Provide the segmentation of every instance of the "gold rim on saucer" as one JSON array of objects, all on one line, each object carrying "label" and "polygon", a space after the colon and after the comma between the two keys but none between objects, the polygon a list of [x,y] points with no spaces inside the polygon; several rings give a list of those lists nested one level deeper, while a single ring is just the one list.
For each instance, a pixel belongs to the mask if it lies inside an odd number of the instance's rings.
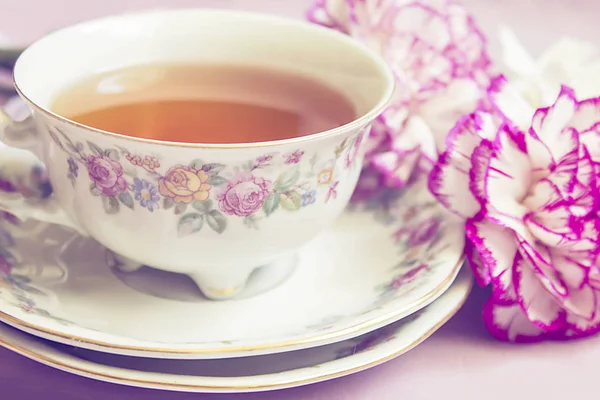
[{"label": "gold rim on saucer", "polygon": [[158,383],[150,379],[132,378],[125,378],[114,373],[95,371],[84,366],[73,366],[58,359],[13,343],[8,343],[0,336],[0,346],[30,359],[54,368],[77,375],[100,380],[124,385],[176,391],[215,392],[229,392],[233,389],[237,391],[259,391],[281,389],[320,382],[356,373],[377,366],[393,359],[409,351],[427,339],[453,317],[465,303],[473,287],[473,279],[469,276],[466,283],[467,287],[458,303],[443,318],[424,334],[409,344],[381,358],[337,372],[313,376],[309,378],[292,379],[282,380],[271,384],[249,385],[199,385],[180,383]]},{"label": "gold rim on saucer", "polygon": [[[364,330],[366,334],[370,327],[377,326],[384,326],[398,320],[398,313],[392,313],[336,331],[301,339],[260,345],[204,349],[189,349],[149,348],[113,344],[108,342],[98,341],[49,329],[43,328],[31,323],[23,321],[0,310],[0,321],[26,332],[52,341],[52,337],[57,337],[67,341],[74,345],[83,344],[116,350],[124,350],[136,352],[144,352],[160,354],[208,354],[242,352],[278,348],[330,340]],[[403,315],[409,310],[413,312],[419,309],[450,287],[452,283],[458,276],[465,257],[461,256],[450,273],[436,288],[401,311]]]}]

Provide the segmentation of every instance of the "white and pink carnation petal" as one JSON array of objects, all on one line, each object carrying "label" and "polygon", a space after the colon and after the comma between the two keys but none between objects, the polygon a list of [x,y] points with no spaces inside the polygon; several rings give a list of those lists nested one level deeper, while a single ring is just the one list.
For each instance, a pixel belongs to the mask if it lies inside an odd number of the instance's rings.
[{"label": "white and pink carnation petal", "polygon": [[418,163],[420,156],[420,147],[415,148],[401,153],[389,151],[375,155],[371,159],[370,165],[382,174],[386,178],[386,182],[393,187],[401,188],[408,184]]},{"label": "white and pink carnation petal", "polygon": [[570,212],[569,205],[561,196],[559,188],[547,179],[542,179],[535,186],[523,203],[529,212],[524,219],[526,226],[534,237],[543,244],[552,247],[556,247],[565,246],[569,243],[577,239],[579,235],[580,227],[573,224],[577,221]]},{"label": "white and pink carnation petal", "polygon": [[420,148],[422,155],[430,160],[432,164],[438,159],[438,153],[434,136],[428,124],[419,116],[415,115],[406,120],[402,130],[393,138],[390,146],[391,150],[399,154],[404,154],[408,152],[412,152],[413,149]]},{"label": "white and pink carnation petal", "polygon": [[594,163],[589,152],[585,146],[580,146],[580,152],[576,176],[569,192],[563,194],[569,203],[569,210],[575,216],[585,217],[597,209],[600,199],[597,194],[598,184],[596,181],[597,173],[596,174]]},{"label": "white and pink carnation petal", "polygon": [[399,1],[387,1],[390,6],[385,14],[383,26],[388,26],[395,36],[408,34],[413,35],[418,35],[421,41],[428,43],[431,47],[441,51],[451,43],[450,27],[448,19],[447,10],[441,2],[436,5],[424,2],[412,1]]},{"label": "white and pink carnation petal", "polygon": [[483,200],[487,203],[489,215],[509,226],[523,226],[523,219],[527,213],[527,209],[521,204],[521,200],[528,192],[531,182],[531,165],[528,155],[524,149],[524,138],[520,132],[514,132],[508,129],[504,129],[499,131],[493,145],[493,152],[489,153],[487,161],[482,154],[479,162],[483,168],[483,176],[472,175],[473,179],[482,180],[484,184]]},{"label": "white and pink carnation petal", "polygon": [[[582,338],[591,336],[600,332],[600,310],[596,303],[596,309],[593,318],[589,319],[581,316],[575,313],[570,313],[567,315],[566,328],[565,334],[563,340],[569,340]],[[597,296],[598,292],[596,291],[593,293]]]},{"label": "white and pink carnation petal", "polygon": [[477,114],[471,114],[460,119],[449,133],[446,142],[446,151],[440,156],[429,177],[429,189],[438,200],[452,212],[465,218],[474,216],[480,210],[480,205],[469,189],[469,173],[472,161],[471,157],[474,150],[481,142],[479,122]]},{"label": "white and pink carnation petal", "polygon": [[333,29],[337,30],[348,35],[348,29],[347,25],[348,21],[348,17],[347,0],[316,0],[308,9],[306,13],[306,17],[308,21],[317,24]]},{"label": "white and pink carnation petal", "polygon": [[489,76],[486,70],[488,69],[491,63],[487,51],[487,41],[484,35],[475,22],[474,18],[463,6],[456,3],[451,3],[448,7],[448,19],[453,43],[458,52],[453,54],[460,55],[460,59],[456,60],[457,64],[461,66],[456,72],[458,76],[470,75],[471,71],[476,70],[486,71],[486,72],[480,76],[488,78],[478,83],[488,86],[489,80]]},{"label": "white and pink carnation petal", "polygon": [[479,254],[480,260],[488,274],[494,287],[494,295],[499,301],[506,302],[514,301],[516,297],[514,290],[513,283],[512,271],[514,260],[517,255],[518,244],[515,236],[512,231],[501,226],[496,225],[485,218],[485,211],[481,211],[477,216],[468,220],[465,225],[466,233],[469,240],[473,243]]},{"label": "white and pink carnation petal", "polygon": [[514,285],[518,300],[520,306],[529,321],[545,330],[557,330],[565,325],[566,314],[555,297],[549,293],[546,286],[542,284],[540,277],[530,262],[531,259],[523,257],[516,257],[513,267],[514,281]]},{"label": "white and pink carnation petal", "polygon": [[587,275],[589,268],[576,262],[568,257],[558,255],[553,257],[553,267],[560,273],[561,277],[569,288],[568,296],[561,299],[561,306],[570,313],[574,314],[586,320],[591,321],[595,319],[598,306],[597,293],[587,282]]},{"label": "white and pink carnation petal", "polygon": [[477,107],[483,93],[479,86],[473,79],[465,78],[455,79],[448,85],[440,90],[426,102],[422,104],[419,110],[419,114],[429,127],[435,140],[435,144],[438,152],[445,150],[445,141],[448,133],[461,117],[473,112]]},{"label": "white and pink carnation petal", "polygon": [[552,106],[538,109],[534,114],[531,125],[531,129],[547,148],[551,155],[554,163],[556,164],[568,154],[579,149],[579,143],[578,132],[570,126],[570,122],[575,114],[577,103],[574,91],[567,87],[563,86],[559,95],[555,102]]},{"label": "white and pink carnation petal", "polygon": [[383,53],[384,57],[392,69],[398,82],[400,89],[408,92],[414,101],[420,102],[428,100],[451,81],[454,67],[452,62],[436,49],[416,35],[402,34],[387,38],[384,44]]},{"label": "white and pink carnation petal", "polygon": [[532,117],[535,111],[531,105],[522,97],[516,89],[509,84],[505,76],[502,75],[492,78],[488,91],[488,97],[491,103],[500,114],[508,121],[514,124],[522,130],[526,130],[530,125]]},{"label": "white and pink carnation petal", "polygon": [[583,146],[589,153],[592,160],[594,164],[596,174],[600,174],[600,121],[588,129],[588,130],[580,132],[580,141]]},{"label": "white and pink carnation petal", "polygon": [[600,122],[600,97],[595,97],[579,101],[575,100],[575,112],[569,122],[569,126],[581,133],[593,131],[598,132],[598,125]]},{"label": "white and pink carnation petal", "polygon": [[562,131],[561,137],[565,140],[557,145],[563,149],[560,158],[555,158],[557,151],[548,146],[550,152],[555,160],[552,167],[552,171],[548,178],[552,180],[555,185],[560,188],[561,192],[567,195],[573,191],[574,187],[577,183],[578,177],[578,170],[580,163],[580,158],[581,148],[579,143],[578,132],[572,128],[567,128]]},{"label": "white and pink carnation petal", "polygon": [[481,259],[480,255],[475,245],[467,238],[465,242],[465,255],[467,259],[468,263],[472,270],[477,284],[483,287],[488,286],[491,282],[491,277],[488,269]]},{"label": "white and pink carnation petal", "polygon": [[496,339],[507,342],[526,343],[531,343],[543,341],[548,339],[550,334],[540,327],[535,325],[529,321],[520,306],[516,301],[510,304],[496,302],[492,296],[485,305],[483,311],[483,317],[484,323],[487,329]]},{"label": "white and pink carnation petal", "polygon": [[589,285],[596,291],[600,291],[600,267],[597,266],[599,265],[593,265],[589,267],[587,276],[588,282]]},{"label": "white and pink carnation petal", "polygon": [[569,290],[559,271],[555,267],[553,258],[554,256],[550,248],[537,243],[535,240],[520,240],[519,247],[519,251],[528,264],[536,274],[539,282],[545,287],[546,291],[557,299],[561,303],[569,294]]}]

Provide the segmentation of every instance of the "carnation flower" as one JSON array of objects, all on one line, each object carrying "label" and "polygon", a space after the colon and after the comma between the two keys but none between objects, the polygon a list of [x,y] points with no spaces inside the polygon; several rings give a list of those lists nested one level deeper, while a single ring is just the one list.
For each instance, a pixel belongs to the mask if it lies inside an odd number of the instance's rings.
[{"label": "carnation flower", "polygon": [[484,319],[489,331],[499,339],[513,341],[533,341],[547,339],[571,339],[590,335],[600,330],[600,270],[598,266],[600,219],[598,215],[598,176],[594,169],[600,165],[598,131],[600,124],[600,98],[578,101],[572,89],[562,86],[554,104],[536,110],[511,87],[503,76],[493,80],[489,91],[491,104],[496,107],[495,112],[480,110],[461,119],[447,136],[447,147],[430,175],[430,190],[443,205],[465,220],[468,243],[466,252],[480,285],[492,285],[493,293],[484,310]]},{"label": "carnation flower", "polygon": [[569,37],[563,37],[545,50],[537,60],[532,57],[509,28],[503,27],[500,31],[500,42],[502,46],[503,62],[507,69],[506,75],[515,89],[531,104],[536,107],[547,106],[553,102],[561,89],[561,85],[566,85],[574,89],[581,98],[596,97],[600,92],[600,49],[596,44]]},{"label": "carnation flower", "polygon": [[473,111],[484,96],[489,79],[490,62],[486,50],[486,40],[468,12],[452,0],[318,0],[308,13],[309,20],[353,36],[381,54],[394,71],[397,83],[397,92],[391,105],[374,124],[366,157],[366,168],[375,170],[387,177],[383,181],[389,186],[402,187],[410,181],[416,168],[428,171],[437,160],[439,152],[443,149],[446,134],[460,116]]}]

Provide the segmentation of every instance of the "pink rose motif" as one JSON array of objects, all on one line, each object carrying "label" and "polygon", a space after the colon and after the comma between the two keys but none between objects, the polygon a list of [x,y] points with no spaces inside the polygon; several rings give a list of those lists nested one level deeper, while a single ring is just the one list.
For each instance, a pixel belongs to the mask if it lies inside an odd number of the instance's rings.
[{"label": "pink rose motif", "polygon": [[127,184],[123,176],[123,169],[119,162],[106,156],[100,156],[94,155],[88,157],[87,162],[88,175],[99,191],[106,196],[116,196],[127,189]]},{"label": "pink rose motif", "polygon": [[254,176],[250,173],[242,173],[228,183],[224,190],[217,195],[220,208],[223,212],[230,215],[245,216],[251,215],[258,211],[263,205],[269,193],[271,182],[262,178]]},{"label": "pink rose motif", "polygon": [[292,153],[286,154],[284,155],[285,159],[285,164],[296,164],[300,162],[303,155],[304,155],[304,151],[298,150],[297,150]]},{"label": "pink rose motif", "polygon": [[600,124],[600,97],[579,101],[571,89],[564,86],[553,105],[535,110],[500,77],[493,81],[489,92],[491,103],[497,107],[496,114],[479,111],[460,120],[448,135],[447,148],[432,171],[429,182],[430,190],[445,207],[464,219],[468,241],[466,252],[479,285],[492,285],[493,292],[484,309],[484,320],[489,331],[500,340],[522,342],[576,339],[600,332],[600,273],[599,262],[600,202],[598,167],[600,163],[597,128]]}]

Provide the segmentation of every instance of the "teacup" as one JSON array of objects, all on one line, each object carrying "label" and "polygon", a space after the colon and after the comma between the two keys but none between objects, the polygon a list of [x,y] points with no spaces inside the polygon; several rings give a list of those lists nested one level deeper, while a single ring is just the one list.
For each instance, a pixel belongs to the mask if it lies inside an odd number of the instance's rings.
[{"label": "teacup", "polygon": [[[363,147],[372,121],[384,110],[394,92],[394,78],[388,67],[377,55],[343,34],[305,22],[247,12],[190,9],[148,12],[110,17],[86,22],[54,32],[30,46],[17,61],[14,72],[16,90],[31,108],[32,118],[17,124],[2,117],[5,144],[0,156],[4,161],[0,177],[9,178],[17,185],[37,180],[41,195],[49,194],[48,176],[54,194],[43,201],[33,201],[14,194],[1,196],[0,208],[20,217],[65,225],[91,237],[126,261],[123,268],[132,270],[142,265],[189,275],[209,299],[227,299],[239,294],[253,270],[263,266],[291,265],[299,248],[325,229],[345,210],[357,182],[363,161]],[[98,72],[151,62],[225,63],[266,66],[314,77],[341,91],[354,105],[358,118],[338,128],[301,137],[268,142],[233,144],[195,144],[146,140],[103,131],[78,124],[50,111],[53,100],[66,86]],[[21,149],[32,136],[37,144],[36,156]]]}]

